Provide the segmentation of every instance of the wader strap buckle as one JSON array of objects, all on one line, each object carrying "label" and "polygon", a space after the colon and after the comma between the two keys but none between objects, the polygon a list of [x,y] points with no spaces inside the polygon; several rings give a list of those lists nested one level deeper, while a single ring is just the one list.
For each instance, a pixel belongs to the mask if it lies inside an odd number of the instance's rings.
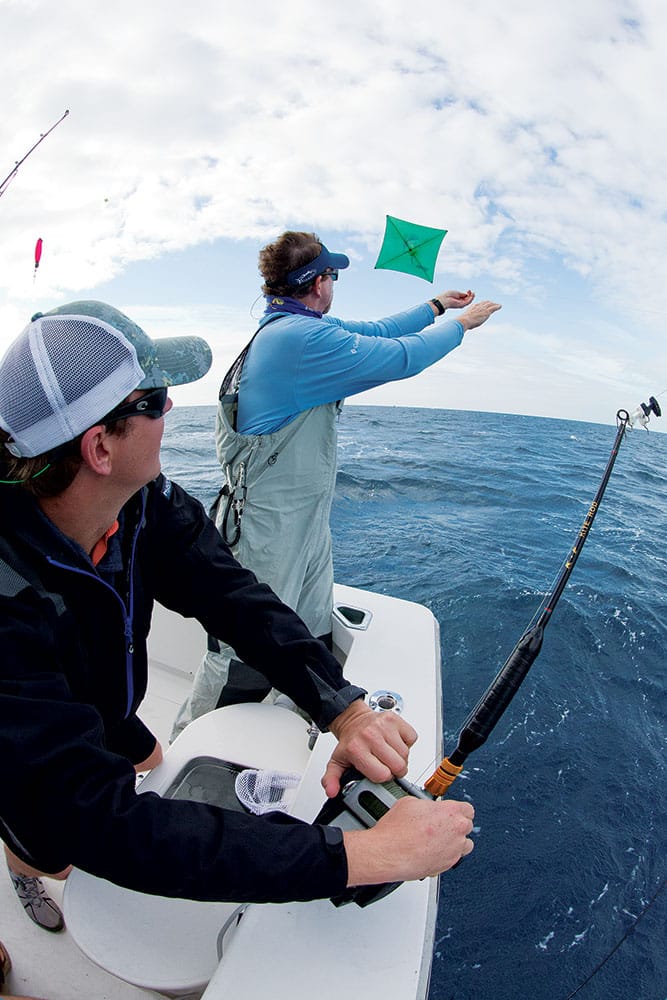
[{"label": "wader strap buckle", "polygon": [[[221,492],[227,499],[222,524],[222,536],[225,542],[230,546],[236,545],[240,539],[241,529],[241,519],[243,514],[247,496],[246,477],[246,463],[240,462],[237,480],[233,481],[231,471],[231,467],[228,463],[224,468],[226,481]],[[229,536],[229,520],[230,512],[233,516],[233,523],[234,527],[233,536]]]}]

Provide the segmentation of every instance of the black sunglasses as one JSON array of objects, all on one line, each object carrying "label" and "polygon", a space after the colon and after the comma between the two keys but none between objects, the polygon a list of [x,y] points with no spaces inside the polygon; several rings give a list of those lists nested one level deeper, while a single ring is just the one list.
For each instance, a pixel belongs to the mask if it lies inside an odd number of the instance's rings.
[{"label": "black sunglasses", "polygon": [[104,424],[113,422],[133,416],[140,415],[155,419],[161,418],[164,414],[168,398],[168,387],[159,387],[149,391],[133,401],[120,404],[107,414],[100,422]]},{"label": "black sunglasses", "polygon": [[321,273],[323,277],[330,277],[332,281],[337,281],[339,272],[336,269],[327,270]]}]

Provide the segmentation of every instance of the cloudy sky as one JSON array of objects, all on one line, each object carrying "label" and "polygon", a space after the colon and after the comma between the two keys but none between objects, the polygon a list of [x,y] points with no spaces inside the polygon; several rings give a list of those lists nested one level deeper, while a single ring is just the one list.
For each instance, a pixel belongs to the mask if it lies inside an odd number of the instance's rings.
[{"label": "cloudy sky", "polygon": [[[3,72],[3,107],[0,123],[0,180],[67,108],[70,114],[21,166],[0,199],[0,351],[22,328],[32,312],[78,298],[100,298],[119,306],[155,336],[184,331],[203,334],[214,348],[215,368],[204,381],[175,393],[176,403],[214,403],[221,373],[253,332],[259,313],[257,251],[284,228],[315,230],[330,248],[347,252],[353,264],[336,286],[335,314],[374,319],[454,287],[501,302],[504,308],[448,358],[421,376],[356,397],[355,401],[515,412],[613,423],[617,408],[632,408],[653,393],[667,406],[667,350],[665,346],[667,211],[667,6],[658,0],[412,0],[337,0],[331,4],[261,0],[113,0],[0,0],[0,62]],[[387,214],[447,230],[433,285],[409,275],[374,269]],[[44,239],[40,269],[32,273],[36,238]]]}]

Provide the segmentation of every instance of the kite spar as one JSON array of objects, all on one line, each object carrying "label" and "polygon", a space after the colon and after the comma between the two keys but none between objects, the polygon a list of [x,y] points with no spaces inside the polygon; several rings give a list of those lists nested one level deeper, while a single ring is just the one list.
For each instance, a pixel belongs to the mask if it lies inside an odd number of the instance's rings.
[{"label": "kite spar", "polygon": [[0,196],[5,193],[6,188],[16,175],[19,168],[37,147],[69,114],[69,110],[65,110],[64,114],[49,128],[47,132],[41,134],[38,140],[19,161],[17,161],[12,169],[9,173],[0,183]]},{"label": "kite spar", "polygon": [[419,225],[387,215],[384,239],[375,265],[375,269],[389,269],[415,275],[431,282],[433,281],[436,259],[447,230],[436,229]]}]

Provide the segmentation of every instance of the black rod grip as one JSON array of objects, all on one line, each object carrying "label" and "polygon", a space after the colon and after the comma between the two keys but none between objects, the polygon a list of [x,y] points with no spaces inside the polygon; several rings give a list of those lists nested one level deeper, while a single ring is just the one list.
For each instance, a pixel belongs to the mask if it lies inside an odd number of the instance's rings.
[{"label": "black rod grip", "polygon": [[455,758],[451,757],[452,763],[462,763],[458,757],[462,752],[465,756],[483,744],[508,706],[540,651],[544,635],[544,627],[536,626],[524,634],[465,722],[460,734]]}]

